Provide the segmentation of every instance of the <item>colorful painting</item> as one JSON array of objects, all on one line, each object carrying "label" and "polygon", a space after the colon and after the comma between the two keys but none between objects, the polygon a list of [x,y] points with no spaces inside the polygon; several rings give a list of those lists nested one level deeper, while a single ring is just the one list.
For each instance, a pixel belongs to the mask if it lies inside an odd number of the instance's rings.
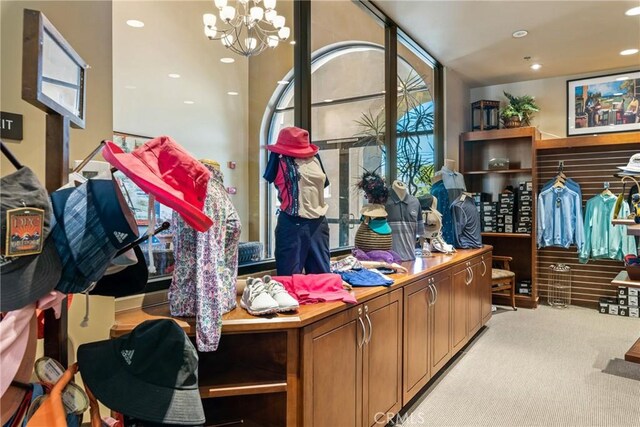
[{"label": "colorful painting", "polygon": [[567,81],[567,101],[568,119],[567,136],[640,130],[640,70],[632,72],[615,74]]}]

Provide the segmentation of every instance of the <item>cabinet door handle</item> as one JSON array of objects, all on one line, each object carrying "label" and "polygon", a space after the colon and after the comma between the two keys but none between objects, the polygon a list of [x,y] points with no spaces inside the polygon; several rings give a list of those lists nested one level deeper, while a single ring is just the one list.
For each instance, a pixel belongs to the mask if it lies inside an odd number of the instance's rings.
[{"label": "cabinet door handle", "polygon": [[437,286],[435,284],[435,280],[433,284],[433,286],[432,284],[435,293],[434,300],[434,305],[437,301],[438,297],[438,293]]},{"label": "cabinet door handle", "polygon": [[469,270],[471,274],[471,283],[474,279],[474,273],[472,268],[470,267],[469,266]]},{"label": "cabinet door handle", "polygon": [[468,286],[471,282],[472,280],[471,273],[472,275],[470,267],[467,267],[466,272],[467,270],[467,278],[465,280],[465,285],[467,285]]},{"label": "cabinet door handle", "polygon": [[429,290],[432,296],[432,300],[430,297],[428,300],[428,305],[431,306],[435,303],[435,294],[433,289],[433,285],[430,283],[428,287]]},{"label": "cabinet door handle", "polygon": [[362,338],[358,345],[359,349],[360,348],[364,345],[366,337],[366,330],[365,325],[363,321],[361,316],[362,314],[362,310],[360,307],[358,310],[358,321],[359,321],[362,328]]},{"label": "cabinet door handle", "polygon": [[487,271],[487,267],[485,262],[486,261],[482,260],[482,264],[483,268],[482,277],[484,277]]},{"label": "cabinet door handle", "polygon": [[370,318],[368,314],[368,306],[365,306],[365,316],[368,322],[369,326],[369,334],[367,339],[365,342],[366,344],[370,343],[372,336],[372,323]]}]

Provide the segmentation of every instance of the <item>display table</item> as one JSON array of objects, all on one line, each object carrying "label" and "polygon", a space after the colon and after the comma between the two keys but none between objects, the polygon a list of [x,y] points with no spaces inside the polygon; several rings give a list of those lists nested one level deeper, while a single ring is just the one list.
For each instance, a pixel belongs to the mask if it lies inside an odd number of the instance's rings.
[{"label": "display table", "polygon": [[[353,292],[359,302],[353,305],[337,302],[304,305],[295,313],[256,317],[239,308],[223,316],[223,333],[218,350],[210,353],[199,353],[199,383],[208,424],[242,422],[246,425],[291,426],[383,425],[415,396],[428,382],[481,328],[491,316],[491,246],[473,250],[460,250],[452,255],[439,254],[403,264],[409,273],[392,275],[396,283],[389,287],[354,288]],[[112,338],[127,333],[142,321],[169,317],[168,303],[156,306],[117,312],[111,332]],[[173,318],[189,336],[195,335],[195,319]]]}]

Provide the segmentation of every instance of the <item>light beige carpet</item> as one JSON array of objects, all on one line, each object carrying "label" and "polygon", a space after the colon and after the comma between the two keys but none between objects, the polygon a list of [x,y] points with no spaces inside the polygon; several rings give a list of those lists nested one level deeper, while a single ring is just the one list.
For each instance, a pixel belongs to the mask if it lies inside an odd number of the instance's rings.
[{"label": "light beige carpet", "polygon": [[594,310],[576,307],[561,310],[543,306],[536,310],[500,311],[494,315],[483,332],[399,421],[403,427],[421,426],[640,426],[640,365],[624,361],[624,354],[640,335],[640,319],[603,315]]}]

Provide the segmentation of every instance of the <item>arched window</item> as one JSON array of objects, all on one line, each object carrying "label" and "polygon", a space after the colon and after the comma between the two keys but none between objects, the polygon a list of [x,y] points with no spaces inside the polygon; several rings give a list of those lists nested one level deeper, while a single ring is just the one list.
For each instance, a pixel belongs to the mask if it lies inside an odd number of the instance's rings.
[{"label": "arched window", "polygon": [[[312,54],[312,142],[320,147],[320,155],[331,183],[324,193],[329,207],[327,218],[331,229],[330,246],[334,248],[352,245],[359,218],[359,212],[365,201],[354,185],[365,170],[376,170],[384,176],[386,157],[384,142],[385,124],[384,46],[367,42],[334,43]],[[431,83],[434,74],[423,76],[404,58],[398,57],[398,121],[395,127],[397,139],[398,157],[396,163],[398,179],[407,183],[412,193],[417,195],[428,192],[433,171],[434,151],[433,129],[434,123]],[[293,125],[294,117],[293,92],[293,70],[283,79],[287,82],[274,92],[263,117],[262,128],[262,145],[265,149],[261,160],[263,169],[267,158],[266,144],[274,144],[281,128]],[[260,206],[268,207],[262,217],[265,242],[268,256],[273,254],[274,231],[279,203],[275,189],[270,185]]]}]

